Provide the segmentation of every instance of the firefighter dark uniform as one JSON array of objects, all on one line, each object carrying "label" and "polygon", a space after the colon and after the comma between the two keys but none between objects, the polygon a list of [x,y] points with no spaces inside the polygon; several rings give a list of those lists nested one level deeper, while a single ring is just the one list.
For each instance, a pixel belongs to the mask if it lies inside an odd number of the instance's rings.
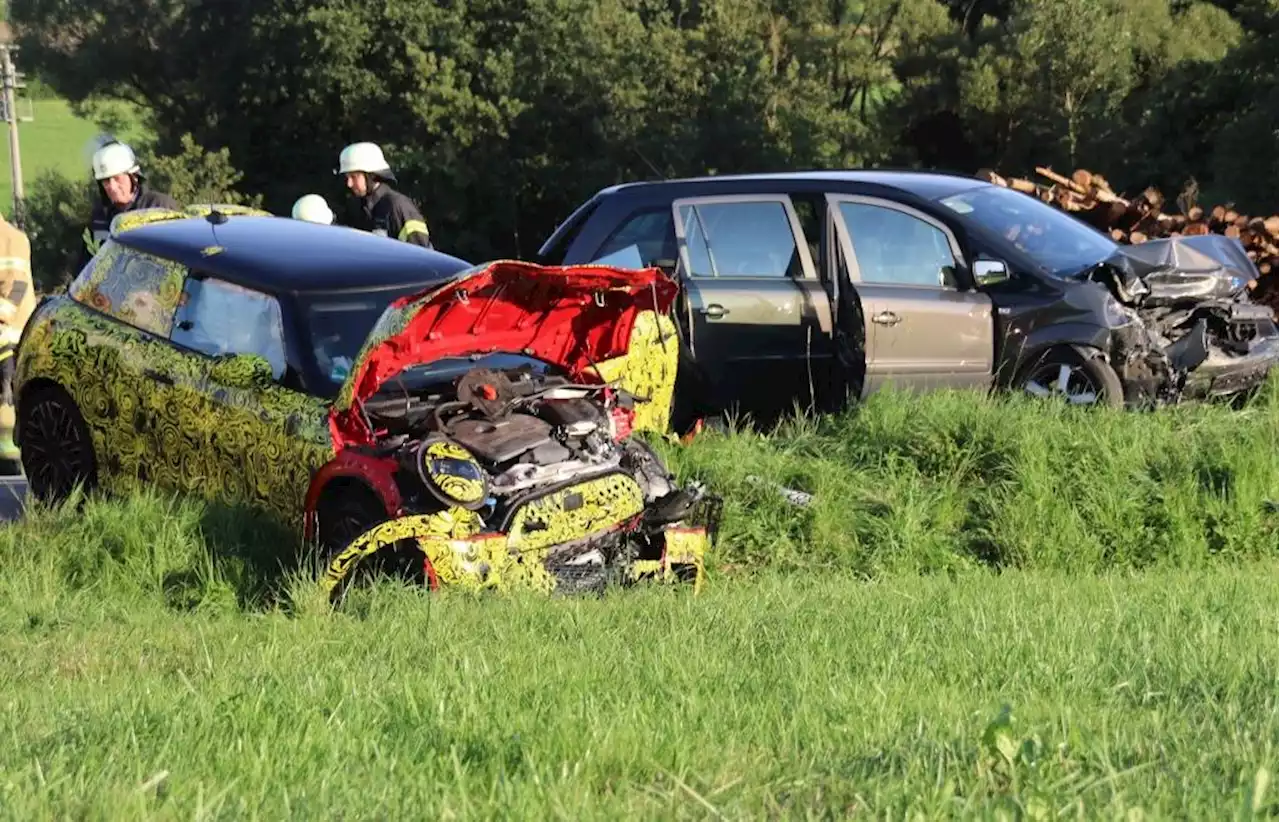
[{"label": "firefighter dark uniform", "polygon": [[179,210],[180,206],[174,198],[165,193],[152,190],[145,183],[139,182],[133,201],[123,208],[117,206],[106,198],[99,186],[99,200],[94,204],[89,225],[83,234],[85,252],[82,263],[87,262],[109,236],[111,221],[121,213],[148,208],[163,208]]},{"label": "firefighter dark uniform", "polygon": [[[94,255],[109,236],[111,221],[119,214],[143,208],[160,208],[179,209],[178,203],[170,195],[152,190],[144,183],[135,154],[129,146],[117,141],[109,141],[96,151],[91,162],[93,175],[97,183],[98,196],[93,208],[89,225],[82,236],[83,244],[81,267]],[[119,206],[112,202],[103,186],[120,175],[128,175],[132,182],[133,198],[125,205]]]},{"label": "firefighter dark uniform", "polygon": [[392,188],[386,182],[380,182],[371,193],[359,199],[360,211],[355,227],[377,234],[418,245],[428,249],[433,247],[425,220],[417,207],[410,198]]},{"label": "firefighter dark uniform", "polygon": [[20,455],[13,441],[15,417],[12,383],[15,371],[16,348],[22,332],[34,309],[36,302],[30,267],[30,243],[26,234],[0,217],[0,459],[17,460]]},{"label": "firefighter dark uniform", "polygon": [[370,142],[360,142],[347,145],[339,154],[339,165],[335,173],[346,177],[348,189],[355,195],[358,207],[346,222],[350,227],[382,235],[429,249],[434,248],[425,219],[412,200],[391,187],[388,182],[396,179],[379,146]]}]

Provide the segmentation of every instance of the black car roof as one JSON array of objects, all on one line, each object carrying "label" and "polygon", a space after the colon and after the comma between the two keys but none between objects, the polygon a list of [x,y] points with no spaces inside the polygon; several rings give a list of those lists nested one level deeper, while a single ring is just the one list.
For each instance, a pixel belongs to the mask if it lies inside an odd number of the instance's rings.
[{"label": "black car roof", "polygon": [[257,289],[276,293],[375,289],[424,283],[445,278],[472,265],[466,261],[440,252],[358,230],[274,216],[232,215],[216,225],[203,216],[167,219],[112,233],[117,244],[180,263],[189,269]]},{"label": "black car roof", "polygon": [[846,169],[842,170],[812,170],[776,173],[762,173],[707,176],[666,180],[629,182],[602,189],[598,195],[604,195],[647,188],[676,187],[709,192],[722,185],[727,191],[763,182],[774,183],[807,183],[816,188],[833,183],[861,184],[900,190],[925,199],[933,200],[968,189],[990,185],[984,181],[974,177],[948,173],[902,169]]}]

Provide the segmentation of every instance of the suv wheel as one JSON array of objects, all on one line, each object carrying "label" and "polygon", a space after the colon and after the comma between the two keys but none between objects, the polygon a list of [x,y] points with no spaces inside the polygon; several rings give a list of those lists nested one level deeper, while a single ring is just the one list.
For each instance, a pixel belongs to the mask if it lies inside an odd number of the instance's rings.
[{"label": "suv wheel", "polygon": [[1100,356],[1085,357],[1072,348],[1055,348],[1041,354],[1023,368],[1022,375],[1014,384],[1018,389],[1033,396],[1063,400],[1074,405],[1104,405],[1110,407],[1122,407],[1124,403],[1123,387],[1115,370]]},{"label": "suv wheel", "polygon": [[41,502],[52,503],[66,499],[79,483],[87,493],[97,485],[97,465],[89,429],[71,396],[57,385],[35,387],[20,403],[17,425],[21,443],[21,457],[29,488]]}]

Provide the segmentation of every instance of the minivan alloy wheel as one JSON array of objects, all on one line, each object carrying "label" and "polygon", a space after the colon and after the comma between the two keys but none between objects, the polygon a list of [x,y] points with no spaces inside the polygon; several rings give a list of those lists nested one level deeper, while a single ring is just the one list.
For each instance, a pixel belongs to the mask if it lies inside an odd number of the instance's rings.
[{"label": "minivan alloy wheel", "polygon": [[1083,368],[1063,363],[1049,363],[1038,368],[1029,375],[1023,386],[1025,392],[1038,397],[1060,397],[1072,404],[1088,405],[1098,402],[1102,389]]},{"label": "minivan alloy wheel", "polygon": [[1124,407],[1124,390],[1118,375],[1102,356],[1089,356],[1072,348],[1057,348],[1043,354],[1024,368],[1022,375],[1015,383],[1024,392],[1033,396],[1061,401],[1072,405]]}]

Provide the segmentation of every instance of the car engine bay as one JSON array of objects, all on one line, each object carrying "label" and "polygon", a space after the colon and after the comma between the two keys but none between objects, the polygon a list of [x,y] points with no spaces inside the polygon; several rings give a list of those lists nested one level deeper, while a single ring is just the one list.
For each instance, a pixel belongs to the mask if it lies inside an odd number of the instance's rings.
[{"label": "car engine bay", "polygon": [[405,495],[406,507],[426,511],[455,502],[438,498],[422,468],[427,446],[442,439],[466,450],[483,471],[486,490],[484,502],[471,506],[490,527],[505,528],[519,507],[562,488],[612,474],[629,476],[643,490],[646,522],[655,526],[680,520],[702,496],[701,485],[680,488],[657,456],[643,441],[630,438],[635,397],[608,385],[582,384],[524,366],[505,369],[474,367],[455,380],[410,389],[392,382],[362,406],[372,429],[378,433],[377,443],[364,451],[397,460],[397,481]]}]

